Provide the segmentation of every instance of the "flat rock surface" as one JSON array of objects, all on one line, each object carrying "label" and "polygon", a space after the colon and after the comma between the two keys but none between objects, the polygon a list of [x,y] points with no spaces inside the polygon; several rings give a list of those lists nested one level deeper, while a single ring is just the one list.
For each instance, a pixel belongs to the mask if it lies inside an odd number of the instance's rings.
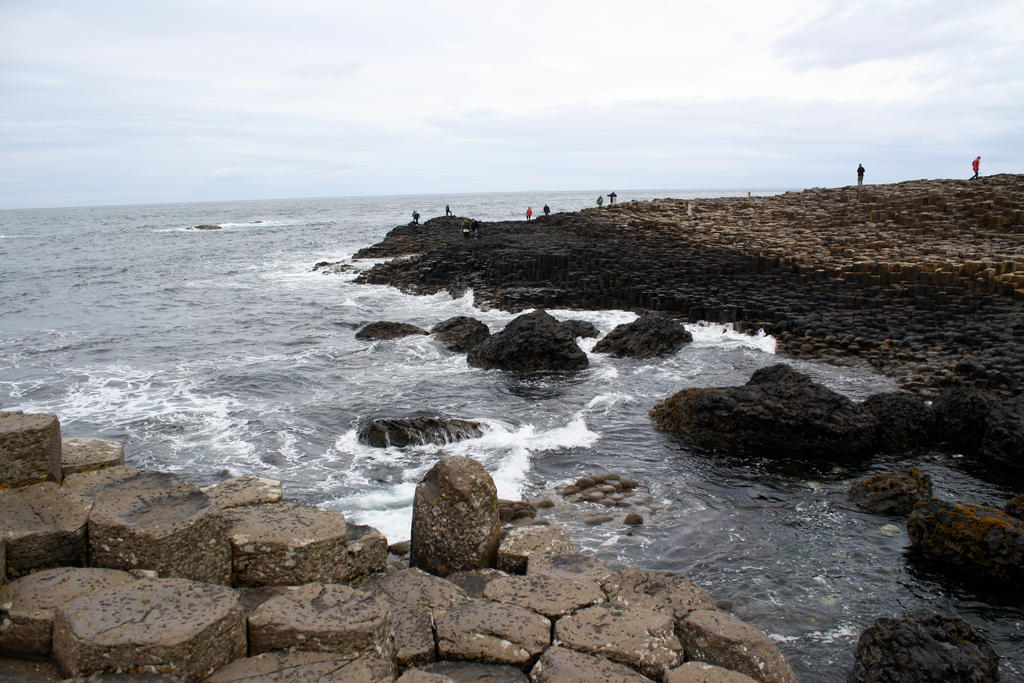
[{"label": "flat rock surface", "polygon": [[726,613],[712,610],[696,610],[679,624],[678,633],[688,659],[703,661],[745,674],[765,683],[796,683],[796,678],[788,663],[768,636],[754,627]]},{"label": "flat rock surface", "polygon": [[0,592],[0,603],[8,603],[7,615],[11,622],[5,630],[0,629],[0,652],[24,655],[49,655],[52,649],[52,635],[55,609],[83,595],[109,587],[137,580],[132,575],[118,570],[95,568],[78,568],[62,567],[38,571],[14,581]]},{"label": "flat rock surface", "polygon": [[62,487],[93,499],[101,491],[107,487],[140,474],[142,470],[125,466],[116,466],[99,470],[70,474],[65,477]]},{"label": "flat rock surface", "polygon": [[501,577],[489,583],[484,590],[484,596],[492,600],[525,607],[553,619],[573,612],[584,607],[605,601],[605,594],[597,583],[591,580],[534,574],[530,576],[509,576]]},{"label": "flat rock surface", "polygon": [[514,666],[486,664],[472,662],[442,661],[407,671],[398,680],[404,683],[526,683],[530,680],[522,671]]},{"label": "flat rock surface", "polygon": [[117,442],[93,438],[63,438],[62,443],[62,473],[65,477],[69,474],[89,471],[124,465],[124,445]]},{"label": "flat rock surface", "polygon": [[40,413],[25,413],[18,411],[0,411],[0,486],[21,486],[50,481],[61,481],[61,438],[60,425],[56,415]]},{"label": "flat rock surface", "polygon": [[54,654],[63,671],[74,676],[86,676],[107,671],[164,673],[187,679],[201,678],[230,661],[244,655],[246,644],[245,622],[236,592],[228,587],[180,579],[137,580],[100,590],[82,596],[57,609],[53,640]]},{"label": "flat rock surface", "polygon": [[755,679],[741,673],[703,662],[692,661],[685,663],[681,666],[671,670],[665,676],[664,683],[756,683]]},{"label": "flat rock surface", "polygon": [[395,642],[391,616],[386,603],[370,593],[335,584],[312,583],[294,588],[262,604],[248,617],[250,654],[293,648],[310,651],[329,652],[350,656],[369,655],[388,661],[395,660]]},{"label": "flat rock surface", "polygon": [[602,603],[561,618],[555,625],[555,643],[574,650],[601,656],[629,666],[654,679],[660,679],[668,669],[675,667],[683,661],[681,644],[674,631],[675,619],[670,614],[639,609],[633,610],[623,606]]},{"label": "flat rock surface", "polygon": [[283,497],[282,485],[280,481],[268,478],[255,476],[245,476],[232,478],[201,489],[207,496],[223,509],[266,503],[275,503],[281,501]]},{"label": "flat rock surface", "polygon": [[498,548],[497,567],[503,571],[519,574],[527,573],[530,562],[540,558],[572,552],[573,548],[570,538],[564,528],[555,526],[531,526],[511,529],[503,538]]},{"label": "flat rock surface", "polygon": [[12,578],[38,569],[63,566],[80,566],[85,563],[87,522],[92,501],[64,489],[51,482],[9,489],[0,489],[0,538],[5,539],[6,575]]},{"label": "flat rock surface", "polygon": [[215,672],[207,681],[211,683],[256,683],[260,681],[279,683],[290,683],[296,681],[323,682],[333,681],[357,683],[392,682],[393,664],[369,657],[351,657],[332,653],[296,651],[292,652],[270,652],[251,657],[236,660]]},{"label": "flat rock surface", "polygon": [[224,513],[229,526],[228,534],[231,542],[235,584],[251,586],[280,585],[298,585],[315,582],[345,582],[351,573],[347,558],[347,529],[344,515],[337,511],[283,501],[227,509]]},{"label": "flat rock surface", "polygon": [[604,582],[603,587],[610,603],[632,608],[666,612],[678,620],[683,618],[693,610],[715,610],[714,604],[709,595],[693,582],[678,574],[667,572],[657,572],[635,568],[625,568]]},{"label": "flat rock surface", "polygon": [[434,613],[436,637],[439,657],[448,659],[471,660],[486,663],[523,666],[541,653],[551,642],[551,622],[546,618],[525,608],[482,600],[476,600],[449,607],[436,609]]},{"label": "flat rock surface", "polygon": [[600,656],[591,655],[558,646],[552,646],[546,650],[531,671],[531,678],[537,683],[561,683],[571,681],[577,681],[591,683],[643,683],[651,680],[633,669]]}]

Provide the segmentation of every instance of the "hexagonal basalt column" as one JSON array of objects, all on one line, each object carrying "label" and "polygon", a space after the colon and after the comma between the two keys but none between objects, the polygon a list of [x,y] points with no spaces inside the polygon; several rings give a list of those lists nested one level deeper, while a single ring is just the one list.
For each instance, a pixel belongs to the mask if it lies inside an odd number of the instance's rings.
[{"label": "hexagonal basalt column", "polygon": [[294,649],[359,656],[368,655],[395,664],[395,639],[390,613],[385,603],[372,594],[341,585],[313,583],[290,589],[284,594],[271,599],[259,606],[248,618],[250,655],[255,655],[269,651]]},{"label": "hexagonal basalt column", "polygon": [[12,486],[22,486],[50,481],[61,481],[61,440],[60,425],[56,415],[0,411],[0,488]]},{"label": "hexagonal basalt column", "polygon": [[231,541],[235,584],[248,586],[299,585],[316,582],[337,583],[346,581],[350,574],[347,552],[347,528],[344,515],[340,512],[286,502],[280,502],[232,508],[225,511],[230,526],[229,535]]},{"label": "hexagonal basalt column", "polygon": [[168,674],[187,680],[200,680],[233,659],[244,656],[246,647],[245,621],[236,591],[228,587],[180,579],[157,579],[136,581],[92,592],[57,609],[53,637],[54,656],[65,675],[84,677],[103,672]]},{"label": "hexagonal basalt column", "polygon": [[178,577],[213,583],[229,583],[231,575],[231,550],[224,513],[196,486],[171,473],[143,472],[109,486],[98,493],[89,520],[90,565],[128,570],[137,569],[155,570],[162,577]]},{"label": "hexagonal basalt column", "polygon": [[0,538],[5,539],[6,572],[9,579],[40,569],[63,566],[80,566],[86,563],[86,530],[91,502],[86,498],[65,490],[50,481],[39,485],[0,490]]},{"label": "hexagonal basalt column", "polygon": [[52,635],[55,609],[91,592],[117,585],[136,581],[135,577],[125,572],[110,569],[63,567],[38,571],[16,580],[6,587],[7,615],[11,622],[6,630],[0,628],[0,653],[20,655],[50,655],[52,648]]},{"label": "hexagonal basalt column", "polygon": [[270,652],[247,658],[235,660],[216,672],[208,679],[208,683],[253,683],[257,681],[269,683],[287,683],[299,681],[319,682],[336,681],[393,681],[394,664],[390,662],[370,657],[353,657],[331,653],[295,651],[291,652]]},{"label": "hexagonal basalt column", "polygon": [[116,442],[92,438],[64,438],[62,442],[62,476],[77,473],[92,471],[124,465],[124,445]]},{"label": "hexagonal basalt column", "polygon": [[435,610],[435,626],[439,657],[443,659],[470,660],[486,663],[526,666],[551,644],[551,621],[527,608],[484,600],[475,600]]}]

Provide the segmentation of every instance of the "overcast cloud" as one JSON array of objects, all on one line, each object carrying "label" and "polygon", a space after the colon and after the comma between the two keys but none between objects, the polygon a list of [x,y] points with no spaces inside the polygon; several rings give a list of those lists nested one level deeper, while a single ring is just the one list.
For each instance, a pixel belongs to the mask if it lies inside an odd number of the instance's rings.
[{"label": "overcast cloud", "polygon": [[795,188],[849,184],[858,163],[866,165],[868,182],[970,176],[970,161],[980,153],[983,173],[1021,172],[1024,155],[1024,2],[900,1],[874,2],[558,2],[491,3],[425,0],[414,2],[209,0],[192,2],[0,0],[0,208],[398,193],[645,188]]}]

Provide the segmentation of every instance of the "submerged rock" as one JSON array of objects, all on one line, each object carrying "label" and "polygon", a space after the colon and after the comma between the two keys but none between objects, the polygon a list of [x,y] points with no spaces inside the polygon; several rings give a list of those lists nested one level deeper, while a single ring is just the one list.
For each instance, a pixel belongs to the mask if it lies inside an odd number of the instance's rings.
[{"label": "submerged rock", "polygon": [[925,559],[937,562],[943,569],[972,578],[997,582],[1008,587],[1024,586],[1024,521],[997,509],[979,505],[948,502],[931,498],[916,505],[907,523],[908,534],[914,550]]},{"label": "submerged rock", "polygon": [[863,509],[878,514],[906,515],[910,513],[917,502],[931,498],[932,484],[930,477],[915,467],[874,475],[854,484],[848,491],[849,499]]},{"label": "submerged rock", "polygon": [[389,446],[402,447],[411,445],[442,444],[479,437],[484,433],[479,422],[451,418],[418,417],[414,418],[383,418],[366,421],[359,426],[357,433],[358,440],[365,445],[384,448]]},{"label": "submerged rock", "polygon": [[486,369],[499,369],[524,372],[541,371],[569,371],[587,368],[589,364],[586,354],[579,348],[571,331],[544,310],[538,310],[528,314],[521,315],[514,319],[500,332],[493,335],[470,351],[467,359],[470,365]]},{"label": "submerged rock", "polygon": [[394,339],[412,335],[426,335],[430,333],[416,326],[407,323],[384,321],[378,321],[367,325],[359,330],[355,335],[355,339],[366,340],[383,340]]},{"label": "submerged rock", "polygon": [[876,422],[861,406],[782,363],[755,371],[745,386],[683,389],[654,407],[650,414],[659,428],[688,438],[699,446],[724,452],[754,454],[781,457],[852,457],[870,454]]},{"label": "submerged rock", "polygon": [[848,679],[852,683],[865,683],[883,681],[914,683],[925,681],[999,681],[999,656],[983,636],[961,617],[934,613],[916,612],[897,619],[881,618],[862,632],[857,644],[855,666]]},{"label": "submerged rock", "polygon": [[670,355],[686,344],[692,342],[692,336],[679,321],[663,315],[644,313],[633,322],[617,326],[595,345],[594,353],[608,353],[614,356],[626,356],[641,359]]}]

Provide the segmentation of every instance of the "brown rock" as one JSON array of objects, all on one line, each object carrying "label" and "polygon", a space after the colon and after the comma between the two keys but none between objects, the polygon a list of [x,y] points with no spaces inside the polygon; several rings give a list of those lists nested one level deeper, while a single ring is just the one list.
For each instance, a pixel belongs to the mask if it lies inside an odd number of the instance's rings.
[{"label": "brown rock", "polygon": [[603,657],[586,654],[558,646],[552,646],[546,650],[531,671],[531,679],[537,683],[560,683],[572,681],[578,681],[610,683],[644,683],[652,680],[625,666],[611,661]]},{"label": "brown rock", "polygon": [[551,642],[551,621],[528,609],[515,606],[477,600],[435,610],[435,628],[439,657],[486,663],[525,666],[532,662]]},{"label": "brown rock", "polygon": [[19,655],[37,655],[48,656],[52,650],[52,637],[55,609],[83,595],[112,586],[135,581],[134,577],[128,573],[110,569],[63,567],[38,571],[14,581],[0,593],[0,602],[8,603],[7,613],[10,623],[7,628],[0,628],[0,653]]},{"label": "brown rock", "polygon": [[244,476],[228,479],[217,484],[203,488],[202,491],[216,504],[223,509],[259,504],[281,502],[283,495],[281,482],[277,480],[255,476]]},{"label": "brown rock", "polygon": [[680,575],[669,572],[656,572],[631,567],[622,570],[604,582],[603,587],[608,596],[609,602],[627,607],[667,613],[680,620],[693,610],[714,610],[714,603],[705,591],[691,581]]},{"label": "brown rock", "polygon": [[559,576],[582,580],[592,580],[601,585],[614,574],[604,562],[592,556],[578,553],[565,553],[536,558],[528,567],[526,575],[540,574],[550,576]]},{"label": "brown rock", "polygon": [[0,487],[22,486],[50,481],[61,482],[61,440],[60,425],[56,415],[0,411]]},{"label": "brown rock", "polygon": [[6,574],[12,578],[40,569],[63,566],[83,566],[86,559],[86,530],[91,503],[88,499],[65,490],[51,482],[36,485],[0,490],[0,538],[5,540]]},{"label": "brown rock", "polygon": [[369,574],[384,571],[387,562],[388,546],[387,538],[378,530],[367,525],[358,525],[346,523],[347,539],[347,560],[349,571],[348,581],[354,581]]},{"label": "brown rock", "polygon": [[682,647],[674,632],[674,618],[669,614],[603,603],[582,610],[575,614],[562,617],[555,625],[555,640],[557,644],[579,651],[602,656],[638,670],[646,676],[660,680],[666,671],[678,665],[682,660]]},{"label": "brown rock", "polygon": [[137,475],[143,471],[125,466],[116,466],[109,468],[86,472],[70,474],[66,476],[62,484],[62,488],[93,499],[101,491],[107,487]]},{"label": "brown rock", "polygon": [[297,681],[324,682],[332,681],[347,682],[387,683],[393,680],[393,663],[371,657],[353,657],[334,653],[294,651],[290,652],[268,652],[252,657],[235,660],[217,671],[208,679],[206,683],[254,683],[261,681],[280,683],[289,683]]},{"label": "brown rock", "polygon": [[553,526],[530,526],[515,528],[509,531],[501,541],[497,554],[497,568],[508,573],[517,574],[526,574],[531,560],[572,552],[571,540],[564,528]]},{"label": "brown rock", "polygon": [[128,570],[149,569],[156,571],[162,577],[178,577],[213,583],[231,583],[231,550],[224,513],[196,486],[173,474],[157,472],[143,472],[104,488],[97,494],[92,512],[89,517],[90,565]]},{"label": "brown rock", "polygon": [[414,498],[411,540],[410,564],[442,577],[456,571],[493,566],[498,546],[499,523],[496,488],[489,474],[477,461],[461,456],[444,458],[431,469],[417,487]]},{"label": "brown rock", "polygon": [[664,683],[755,683],[755,679],[741,673],[703,662],[690,661],[675,669],[670,670],[665,676]]},{"label": "brown rock", "polygon": [[92,438],[63,438],[62,443],[62,476],[66,477],[70,474],[97,470],[124,465],[124,445],[117,442]]},{"label": "brown rock", "polygon": [[399,680],[403,683],[528,683],[529,679],[521,670],[513,666],[489,664],[463,661],[442,661],[423,666],[406,672]]},{"label": "brown rock", "polygon": [[227,587],[181,579],[137,580],[91,592],[57,609],[53,637],[54,656],[66,676],[87,676],[104,672],[168,674],[187,680],[200,680],[228,662],[245,654],[246,640],[245,624],[236,592]]},{"label": "brown rock", "polygon": [[345,517],[341,512],[287,502],[279,502],[231,508],[224,512],[229,526],[228,534],[231,541],[234,584],[247,586],[298,585],[315,582],[338,583],[347,581],[351,573],[347,557],[347,533]]},{"label": "brown rock", "polygon": [[848,494],[850,500],[863,509],[878,514],[908,515],[918,501],[930,498],[932,493],[932,484],[929,476],[916,467],[912,467],[874,475],[856,483],[850,487]]},{"label": "brown rock", "polygon": [[390,612],[385,603],[372,594],[341,585],[313,583],[290,589],[287,593],[269,600],[256,609],[248,618],[250,655],[276,650],[300,649],[305,651],[330,652],[353,657],[369,656],[389,662],[395,662],[395,639]]},{"label": "brown rock", "polygon": [[691,613],[679,624],[678,633],[688,659],[703,661],[745,674],[765,683],[793,683],[797,680],[790,666],[772,640],[761,631],[731,615],[711,610],[697,610]]},{"label": "brown rock", "polygon": [[605,601],[605,595],[598,583],[590,580],[535,574],[527,576],[504,576],[490,582],[484,590],[485,597],[495,601],[525,607],[552,619],[571,613],[581,608]]}]

